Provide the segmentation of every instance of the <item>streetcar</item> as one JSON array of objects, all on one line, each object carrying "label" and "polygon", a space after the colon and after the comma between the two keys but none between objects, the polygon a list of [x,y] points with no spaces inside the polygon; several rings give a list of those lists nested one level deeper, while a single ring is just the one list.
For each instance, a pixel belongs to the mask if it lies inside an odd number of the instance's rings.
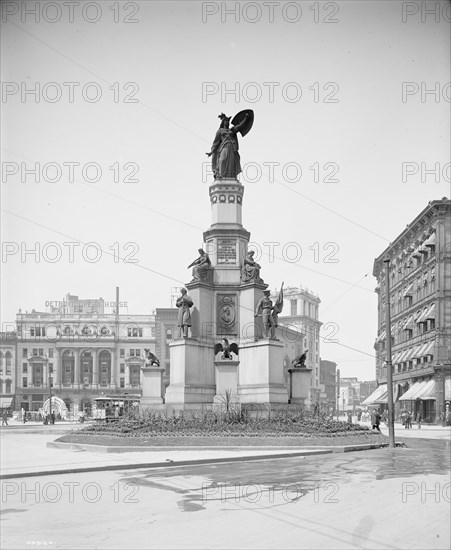
[{"label": "streetcar", "polygon": [[138,417],[141,395],[123,394],[117,394],[115,395],[105,396],[99,397],[94,399],[94,405],[92,413],[93,420],[99,421],[112,422],[117,421],[125,417]]}]

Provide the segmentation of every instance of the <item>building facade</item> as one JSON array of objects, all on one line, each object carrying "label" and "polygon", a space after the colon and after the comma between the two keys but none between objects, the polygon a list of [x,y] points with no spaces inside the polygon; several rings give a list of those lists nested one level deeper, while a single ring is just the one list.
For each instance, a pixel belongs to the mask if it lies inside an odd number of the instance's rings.
[{"label": "building facade", "polygon": [[[382,253],[374,262],[373,275],[377,278],[378,310],[378,335],[375,342],[376,358],[376,376],[378,384],[387,384],[387,332],[391,333],[391,340],[395,406],[395,415],[399,416],[401,408],[406,407],[415,413],[421,412],[424,420],[432,422],[441,420],[446,405],[445,400],[451,398],[449,394],[451,381],[451,200],[445,198],[431,202]],[[388,332],[385,320],[386,295],[385,274],[385,259],[390,259],[389,276],[389,288],[391,323]]]},{"label": "building facade", "polygon": [[80,411],[90,412],[95,397],[113,393],[142,393],[141,368],[145,361],[145,348],[155,354],[155,315],[126,315],[103,313],[103,300],[79,300],[77,296],[67,295],[63,311],[38,312],[24,313],[20,310],[16,317],[17,333],[15,370],[16,408],[22,408],[27,411],[38,411],[49,397],[50,393],[54,396],[59,397],[75,415]]},{"label": "building facade", "polygon": [[[309,290],[302,287],[288,287],[284,288],[284,307],[282,312],[279,316],[279,322],[281,326],[289,327],[294,331],[304,335],[302,341],[298,340],[295,355],[302,353],[308,349],[306,365],[312,369],[311,380],[311,387],[310,398],[313,403],[326,402],[326,397],[325,393],[321,391],[320,380],[320,329],[322,324],[319,320],[319,307],[320,301],[319,297]],[[270,296],[274,303],[277,298],[277,292]]]},{"label": "building facade", "polygon": [[13,331],[0,332],[0,409],[6,409],[13,410],[15,405],[15,366],[16,362],[17,334]]},{"label": "building facade", "polygon": [[336,408],[337,400],[337,365],[335,362],[321,359],[320,362],[320,386],[325,396],[325,403],[330,407]]}]

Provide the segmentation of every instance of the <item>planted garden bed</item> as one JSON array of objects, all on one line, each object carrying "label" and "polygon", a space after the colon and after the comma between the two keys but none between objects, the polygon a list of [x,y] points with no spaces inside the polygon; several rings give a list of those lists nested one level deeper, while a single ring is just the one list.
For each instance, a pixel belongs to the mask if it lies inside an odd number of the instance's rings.
[{"label": "planted garden bed", "polygon": [[313,445],[320,446],[381,443],[385,438],[366,427],[350,423],[337,421],[325,416],[313,416],[303,411],[284,411],[273,413],[267,416],[249,414],[245,412],[222,411],[216,412],[191,411],[166,413],[151,412],[140,418],[126,419],[113,423],[100,423],[89,425],[77,431],[59,438],[58,442],[121,446],[237,446],[308,446]]}]

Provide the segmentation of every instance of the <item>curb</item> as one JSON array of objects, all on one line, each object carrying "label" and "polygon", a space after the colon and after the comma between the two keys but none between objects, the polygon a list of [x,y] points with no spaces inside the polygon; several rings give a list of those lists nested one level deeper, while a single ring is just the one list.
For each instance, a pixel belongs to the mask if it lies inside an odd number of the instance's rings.
[{"label": "curb", "polygon": [[[189,460],[181,460],[177,462],[157,462],[98,466],[94,466],[79,468],[70,468],[58,470],[45,470],[37,472],[25,472],[6,474],[0,475],[0,480],[31,477],[36,477],[94,472],[127,470],[147,468],[148,469],[169,468],[185,466],[218,464],[225,463],[232,463],[289,458],[307,456],[311,456],[373,449],[380,448],[380,445],[368,444],[363,445],[355,445],[312,449],[307,452],[306,450],[275,454],[252,456],[231,457]],[[184,447],[183,450],[199,450],[199,448],[193,447]],[[74,446],[74,444],[60,444],[58,445],[69,445]],[[174,447],[165,450],[174,450]]]}]

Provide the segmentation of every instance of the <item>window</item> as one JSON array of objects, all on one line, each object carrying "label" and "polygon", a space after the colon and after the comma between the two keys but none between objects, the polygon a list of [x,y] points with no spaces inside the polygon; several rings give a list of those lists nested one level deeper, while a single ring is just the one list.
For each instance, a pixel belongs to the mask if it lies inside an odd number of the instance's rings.
[{"label": "window", "polygon": [[27,377],[23,377],[22,383],[22,387],[25,388],[27,387]]},{"label": "window", "polygon": [[53,358],[54,355],[53,354],[54,350],[53,349],[49,349],[48,352],[48,354],[49,358]]},{"label": "window", "polygon": [[[151,337],[154,337],[155,335],[155,327],[151,327]],[[142,329],[140,329],[140,335],[142,338]]]},{"label": "window", "polygon": [[125,388],[125,380],[124,378],[120,378],[120,388]]},{"label": "window", "polygon": [[23,348],[23,352],[22,356],[23,358],[27,358],[28,356],[28,352],[27,348]]},{"label": "window", "polygon": [[136,356],[135,355],[135,351],[134,349],[130,349],[129,351],[129,355],[132,357]]},{"label": "window", "polygon": [[120,349],[120,358],[124,358],[125,356],[125,351],[124,349]]},{"label": "window", "polygon": [[298,300],[294,299],[290,301],[291,307],[291,315],[293,316],[297,315],[297,301]]},{"label": "window", "polygon": [[6,374],[11,374],[11,354],[10,352],[6,352],[5,357],[6,365]]},{"label": "window", "polygon": [[33,356],[37,356],[38,355],[38,351],[37,349],[33,349],[32,352]]},{"label": "window", "polygon": [[27,373],[28,372],[27,368],[28,370],[28,365],[27,363],[23,363],[23,368],[22,366],[23,373]]},{"label": "window", "polygon": [[[143,335],[143,329],[141,328],[140,327],[138,331],[139,337],[142,337]],[[153,330],[152,328],[153,332],[151,335],[154,336],[154,328]]]},{"label": "window", "polygon": [[53,373],[53,363],[49,363],[49,373]]},{"label": "window", "polygon": [[10,394],[8,393],[12,393],[11,391],[12,385],[12,381],[10,380],[6,380],[5,385],[5,393]]},{"label": "window", "polygon": [[135,351],[136,355],[136,357],[140,357],[140,349],[136,349]]},{"label": "window", "polygon": [[143,333],[142,328],[134,327],[128,327],[127,331],[128,337],[142,337]]},{"label": "window", "polygon": [[40,348],[38,351],[39,351],[39,356],[44,356],[44,350]]},{"label": "window", "polygon": [[120,365],[120,374],[126,373],[125,372],[125,365],[126,364],[122,363]]},{"label": "window", "polygon": [[35,330],[34,328],[30,328],[30,336],[33,337],[35,336]]}]

